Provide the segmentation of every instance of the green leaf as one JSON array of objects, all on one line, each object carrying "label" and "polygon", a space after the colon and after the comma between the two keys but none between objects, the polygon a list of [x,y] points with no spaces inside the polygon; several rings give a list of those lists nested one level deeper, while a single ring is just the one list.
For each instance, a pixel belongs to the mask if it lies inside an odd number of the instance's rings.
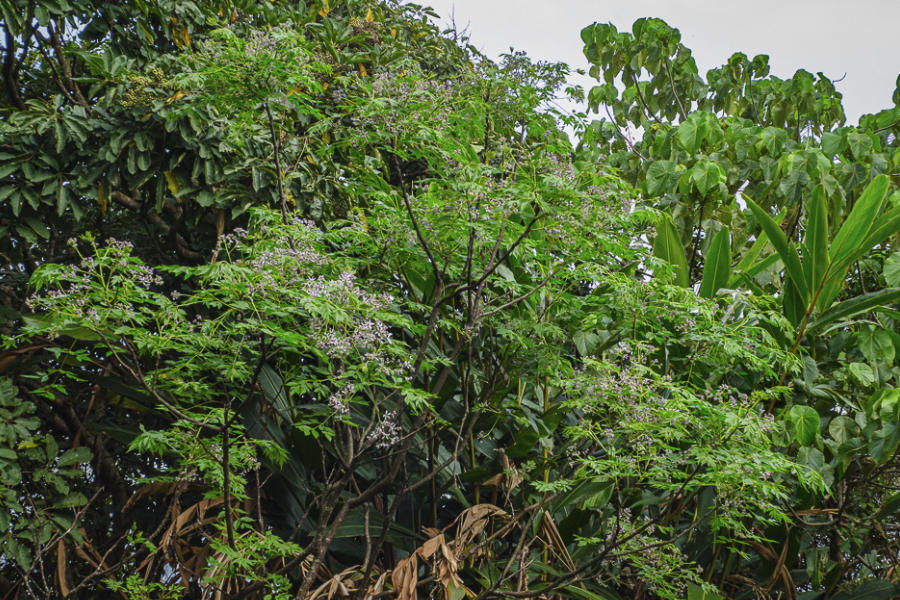
[{"label": "green leaf", "polygon": [[790,323],[795,327],[799,327],[803,321],[806,314],[806,306],[799,294],[795,286],[790,275],[786,275],[784,281],[784,286],[782,302],[785,315]]},{"label": "green leaf", "polygon": [[654,241],[654,256],[668,263],[674,267],[674,281],[675,285],[686,288],[690,286],[687,261],[680,236],[674,223],[668,215],[664,215],[657,225],[657,235]]},{"label": "green leaf", "polygon": [[850,263],[848,259],[852,260],[859,249],[868,250],[862,247],[876,218],[887,192],[890,179],[885,175],[878,175],[867,187],[844,222],[834,239],[829,250],[829,254],[833,267],[829,272],[829,278],[843,278]]},{"label": "green leaf", "polygon": [[723,598],[720,594],[710,591],[705,590],[699,585],[692,583],[688,583],[688,600],[722,600]]},{"label": "green leaf", "polygon": [[895,349],[890,336],[883,328],[877,328],[871,325],[861,327],[859,334],[858,343],[860,350],[869,361],[874,363],[877,360],[887,360],[892,361],[895,356]]},{"label": "green leaf", "polygon": [[677,137],[687,153],[692,155],[698,152],[704,140],[709,135],[709,129],[708,125],[704,119],[690,119],[680,124],[677,131]]},{"label": "green leaf", "polygon": [[[754,242],[750,249],[744,256],[733,271],[749,271],[764,247],[768,242],[768,236],[763,230]],[[785,207],[774,220],[779,225],[782,223],[787,213],[787,209]],[[738,281],[738,277],[735,273],[732,277],[728,287],[734,287]]]},{"label": "green leaf", "polygon": [[900,588],[889,581],[885,580],[869,580],[859,585],[852,590],[844,591],[832,597],[832,600],[894,600],[900,592]]},{"label": "green leaf", "polygon": [[824,455],[817,448],[806,446],[798,450],[797,463],[807,467],[816,472],[822,472],[824,465]]},{"label": "green leaf", "polygon": [[876,379],[874,372],[870,366],[864,363],[857,363],[855,362],[850,364],[849,369],[850,373],[857,379],[859,383],[866,387],[873,385],[875,383]]},{"label": "green leaf", "polygon": [[847,136],[847,143],[853,155],[854,159],[859,160],[872,148],[872,140],[867,135],[853,132]]},{"label": "green leaf", "polygon": [[582,331],[578,331],[573,335],[573,340],[580,355],[583,356],[588,356],[596,344],[599,340],[599,336],[594,333]]},{"label": "green leaf", "polygon": [[652,197],[656,197],[664,195],[676,183],[678,178],[675,163],[667,160],[660,160],[655,162],[648,168],[646,176],[648,194]]},{"label": "green leaf", "polygon": [[828,233],[827,214],[828,210],[824,186],[820,185],[815,188],[810,202],[806,236],[806,245],[811,256],[803,258],[812,262],[811,279],[807,282],[811,291],[814,295],[818,292],[827,274],[828,267],[830,262],[828,252]]},{"label": "green leaf", "polygon": [[725,177],[723,170],[717,163],[707,160],[701,160],[696,163],[691,172],[691,178],[704,198],[710,190],[718,189],[719,184]]},{"label": "green leaf", "polygon": [[89,449],[83,446],[66,451],[59,459],[57,465],[59,467],[63,467],[78,463],[82,463],[89,462],[93,456]]},{"label": "green leaf", "polygon": [[763,139],[767,150],[770,157],[777,158],[781,153],[784,145],[787,139],[787,133],[782,129],[771,127],[767,127],[763,132]]},{"label": "green leaf", "polygon": [[789,245],[785,234],[769,215],[769,214],[748,198],[746,198],[747,205],[768,236],[775,249],[782,261],[803,303],[804,307],[808,306],[810,296],[809,289],[806,283],[801,261],[796,249]]},{"label": "green leaf", "polygon": [[886,259],[883,266],[883,275],[888,286],[892,287],[896,287],[900,286],[900,252],[896,252]]},{"label": "green leaf", "polygon": [[859,435],[859,427],[855,421],[849,417],[842,415],[834,418],[829,425],[829,432],[833,439],[840,444],[845,442]]},{"label": "green leaf", "polygon": [[821,147],[824,154],[830,158],[832,158],[844,151],[847,147],[847,136],[830,132],[823,134]]},{"label": "green leaf", "polygon": [[87,503],[88,499],[84,494],[78,493],[74,493],[66,496],[61,500],[53,505],[53,508],[57,509],[72,508],[83,506]]},{"label": "green leaf", "polygon": [[701,298],[712,298],[718,290],[728,286],[731,275],[731,251],[728,227],[723,227],[716,235],[711,243],[709,253],[706,259],[699,294]]},{"label": "green leaf", "polygon": [[871,311],[876,307],[900,301],[900,288],[886,288],[876,292],[872,292],[834,305],[807,326],[807,331],[811,332],[826,326],[840,319],[848,319],[860,314]]},{"label": "green leaf", "polygon": [[791,408],[788,416],[794,424],[796,429],[795,438],[797,442],[800,446],[806,446],[810,444],[815,440],[820,428],[820,420],[819,415],[812,407],[800,405],[796,405]]},{"label": "green leaf", "polygon": [[789,205],[793,205],[801,198],[803,190],[810,183],[810,178],[807,172],[802,170],[794,170],[787,174],[779,185],[779,189],[787,200]]}]

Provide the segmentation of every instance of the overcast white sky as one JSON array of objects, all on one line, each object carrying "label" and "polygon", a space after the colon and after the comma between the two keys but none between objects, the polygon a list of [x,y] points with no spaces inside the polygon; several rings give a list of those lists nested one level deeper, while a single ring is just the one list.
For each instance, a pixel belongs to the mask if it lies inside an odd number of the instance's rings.
[{"label": "overcast white sky", "polygon": [[[634,21],[642,17],[659,17],[681,31],[683,44],[690,48],[703,78],[708,69],[720,66],[736,51],[750,56],[768,53],[772,75],[787,79],[799,68],[815,73],[820,71],[833,80],[846,76],[836,87],[842,93],[849,124],[856,124],[860,115],[893,107],[891,97],[900,68],[900,36],[896,27],[900,21],[900,0],[611,0],[418,0],[432,6],[446,25],[454,11],[458,28],[468,27],[472,44],[492,58],[510,49],[525,50],[534,59],[566,62],[573,68],[589,68],[582,54],[581,29],[594,22],[612,22],[620,31],[629,30]],[[590,79],[574,80],[589,89]]]}]

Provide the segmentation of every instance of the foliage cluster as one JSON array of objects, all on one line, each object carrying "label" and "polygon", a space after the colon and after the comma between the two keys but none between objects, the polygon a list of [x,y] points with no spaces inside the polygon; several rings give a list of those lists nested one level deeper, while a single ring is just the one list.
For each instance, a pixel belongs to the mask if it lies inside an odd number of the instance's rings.
[{"label": "foliage cluster", "polygon": [[[602,83],[587,94],[592,108],[610,107],[610,122],[561,114],[551,107],[568,70],[513,53],[494,63],[431,23],[428,9],[398,2],[190,1],[0,0],[5,37],[0,125],[0,216],[4,334],[0,356],[0,591],[7,598],[211,598],[470,599],[892,598],[897,592],[900,310],[900,258],[892,254],[900,227],[894,176],[898,107],[847,127],[833,82],[801,72],[787,82],[769,76],[766,57],[736,57],[702,79],[675,29],[656,19],[640,20],[629,34],[603,24],[584,29],[585,54]],[[640,142],[621,135],[629,123],[645,128]],[[577,145],[561,130],[561,123],[577,125]]]}]

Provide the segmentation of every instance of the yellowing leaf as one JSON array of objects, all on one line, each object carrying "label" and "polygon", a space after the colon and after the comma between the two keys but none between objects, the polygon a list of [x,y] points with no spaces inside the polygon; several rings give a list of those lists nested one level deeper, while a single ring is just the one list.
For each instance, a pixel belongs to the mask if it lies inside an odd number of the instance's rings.
[{"label": "yellowing leaf", "polygon": [[330,144],[331,138],[330,139],[330,134],[329,132],[325,132],[323,136],[323,140],[325,144]]},{"label": "yellowing leaf", "polygon": [[360,73],[363,77],[367,76],[367,72],[364,66],[365,65],[360,64],[359,67]]},{"label": "yellowing leaf", "polygon": [[39,444],[32,440],[26,440],[28,441],[23,441],[18,445],[17,450],[29,449],[39,447]]},{"label": "yellowing leaf", "polygon": [[166,104],[170,104],[177,101],[186,96],[187,96],[187,93],[183,91],[179,90],[172,96],[165,101]]},{"label": "yellowing leaf", "polygon": [[324,17],[330,12],[329,2],[325,2],[323,8],[318,12],[319,16]]},{"label": "yellowing leaf", "polygon": [[374,16],[371,10],[372,9],[368,7],[366,17],[366,21],[371,22],[375,21],[374,20]]},{"label": "yellowing leaf", "polygon": [[107,203],[105,197],[105,192],[102,182],[98,188],[98,196],[97,201],[101,208],[101,214],[105,215],[107,208]]},{"label": "yellowing leaf", "polygon": [[314,158],[312,154],[309,154],[307,160],[312,164],[317,164],[317,162]]},{"label": "yellowing leaf", "polygon": [[397,31],[396,29],[392,29],[391,28],[390,33],[392,37],[396,37],[397,33]]},{"label": "yellowing leaf", "polygon": [[138,23],[140,31],[143,33],[150,43],[152,43],[155,41],[153,36],[151,32],[141,23]]},{"label": "yellowing leaf", "polygon": [[177,194],[181,187],[180,182],[176,175],[170,171],[166,170],[164,174],[166,179],[168,188],[173,195]]}]

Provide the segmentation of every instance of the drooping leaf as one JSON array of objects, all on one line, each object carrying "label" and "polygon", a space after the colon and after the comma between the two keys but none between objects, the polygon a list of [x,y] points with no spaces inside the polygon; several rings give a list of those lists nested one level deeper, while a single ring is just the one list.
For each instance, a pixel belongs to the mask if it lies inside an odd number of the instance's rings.
[{"label": "drooping leaf", "polygon": [[712,298],[718,290],[727,287],[731,276],[731,253],[729,229],[724,226],[715,236],[710,246],[710,250],[705,263],[699,292],[699,296],[705,298]]},{"label": "drooping leaf", "polygon": [[804,309],[808,306],[810,295],[809,289],[806,283],[802,264],[796,249],[789,244],[786,235],[768,214],[747,197],[746,202],[752,213],[769,238],[781,259],[803,303]]},{"label": "drooping leaf", "polygon": [[811,262],[810,279],[807,283],[813,295],[817,294],[826,276],[829,264],[828,245],[827,205],[825,189],[820,185],[815,188],[810,204],[809,217],[807,225],[806,242],[806,247],[811,255],[803,257]]},{"label": "drooping leaf", "polygon": [[840,319],[847,319],[872,310],[876,307],[885,305],[900,301],[900,288],[888,288],[875,292],[868,293],[834,305],[809,324],[806,330],[811,332],[822,328]]},{"label": "drooping leaf", "polygon": [[869,185],[858,200],[833,240],[829,250],[829,257],[833,265],[828,278],[838,277],[843,278],[847,268],[858,250],[862,247],[875,220],[888,189],[890,179],[885,175],[879,175]]},{"label": "drooping leaf", "polygon": [[665,261],[672,265],[674,270],[674,283],[681,287],[689,287],[689,280],[688,267],[684,249],[680,236],[674,223],[668,215],[664,215],[657,227],[657,233],[653,247],[655,257]]}]

